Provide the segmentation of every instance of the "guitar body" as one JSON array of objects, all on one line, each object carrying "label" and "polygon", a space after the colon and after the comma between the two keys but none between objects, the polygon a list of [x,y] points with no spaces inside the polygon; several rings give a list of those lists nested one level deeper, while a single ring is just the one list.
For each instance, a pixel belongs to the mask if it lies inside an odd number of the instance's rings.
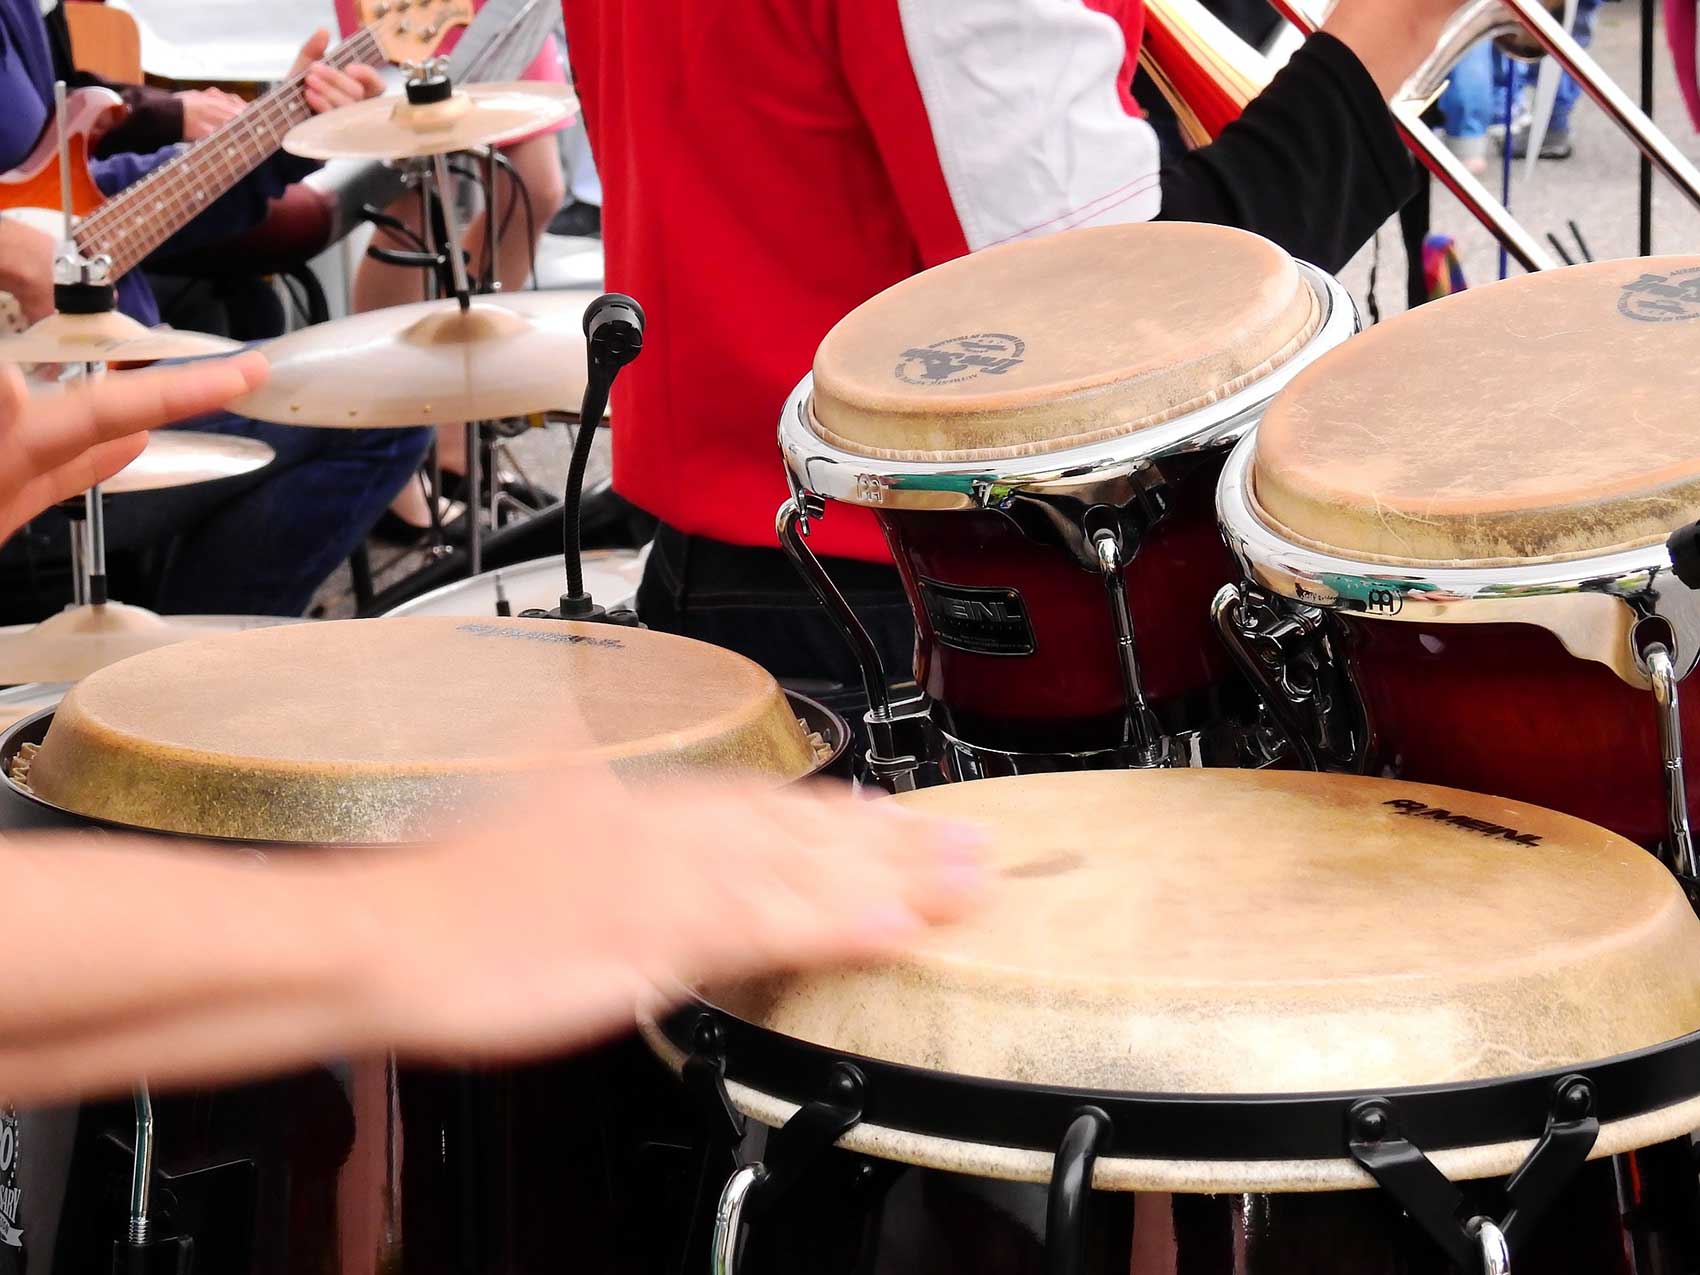
[{"label": "guitar body", "polygon": [[[100,135],[123,120],[128,111],[116,94],[104,88],[79,89],[67,96],[67,147],[69,158],[72,213],[80,218],[99,206],[105,199],[95,182],[88,165],[93,145]],[[56,214],[62,213],[62,196],[58,156],[58,129],[51,119],[32,151],[18,167],[0,177],[0,214],[22,209],[41,209]]]}]

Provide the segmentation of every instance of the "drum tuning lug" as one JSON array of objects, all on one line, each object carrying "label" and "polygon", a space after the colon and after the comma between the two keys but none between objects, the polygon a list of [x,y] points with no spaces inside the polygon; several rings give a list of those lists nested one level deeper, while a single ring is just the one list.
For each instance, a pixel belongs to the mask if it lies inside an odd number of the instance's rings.
[{"label": "drum tuning lug", "polygon": [[1394,1105],[1380,1098],[1359,1101],[1346,1113],[1348,1152],[1464,1272],[1479,1267],[1496,1275],[1507,1275],[1511,1255],[1573,1179],[1595,1145],[1599,1132],[1594,1085],[1586,1076],[1565,1075],[1553,1088],[1544,1133],[1505,1186],[1506,1212],[1498,1221],[1483,1217],[1461,1218],[1463,1194],[1402,1131]]}]

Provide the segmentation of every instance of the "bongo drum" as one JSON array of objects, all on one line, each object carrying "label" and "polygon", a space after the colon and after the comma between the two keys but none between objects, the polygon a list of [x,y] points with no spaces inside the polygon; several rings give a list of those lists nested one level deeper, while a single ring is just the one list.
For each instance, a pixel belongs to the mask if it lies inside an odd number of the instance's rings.
[{"label": "bongo drum", "polygon": [[1671,876],[1630,842],[1572,817],[1503,799],[1377,778],[1279,771],[1173,770],[1028,775],[899,796],[909,809],[985,822],[994,840],[988,905],[960,924],[922,937],[901,956],[838,970],[712,987],[642,1028],[653,1048],[685,1077],[722,1136],[708,1148],[720,1199],[714,1270],[730,1272],[744,1230],[741,1272],[1099,1272],[1120,1275],[1405,1275],[1514,1270],[1550,1275],[1689,1271],[1700,1257],[1690,1131],[1700,1116],[1700,924]]},{"label": "bongo drum", "polygon": [[1218,513],[1247,583],[1222,595],[1216,607],[1223,634],[1306,764],[1377,771],[1520,797],[1591,820],[1644,844],[1667,840],[1690,875],[1682,744],[1697,742],[1694,702],[1682,706],[1677,687],[1700,659],[1700,613],[1693,593],[1674,576],[1667,535],[1700,514],[1700,440],[1690,405],[1700,396],[1700,257],[1610,261],[1499,282],[1396,317],[1306,369],[1270,406],[1255,436],[1239,445],[1221,477]]},{"label": "bongo drum", "polygon": [[[1356,311],[1336,282],[1256,236],[1228,228],[1174,223],[1088,228],[991,248],[928,270],[883,292],[844,318],[820,344],[812,373],[794,390],[781,419],[780,442],[794,497],[780,512],[780,538],[864,657],[876,775],[903,787],[936,755],[950,778],[1089,767],[1244,760],[1222,693],[1230,665],[1208,628],[1208,599],[1234,572],[1215,531],[1211,495],[1225,449],[1256,421],[1269,397],[1302,367],[1356,330]],[[918,702],[892,709],[871,646],[801,538],[835,501],[873,509],[893,553],[915,617]]]},{"label": "bongo drum", "polygon": [[[107,666],[70,688],[61,702],[0,732],[0,827],[92,825],[226,841],[229,853],[281,854],[302,843],[343,843],[346,853],[372,853],[446,831],[547,784],[571,784],[570,764],[600,760],[629,782],[716,774],[774,786],[804,781],[837,765],[849,741],[844,722],[800,697],[788,697],[760,667],[718,647],[646,630],[542,620],[421,618],[348,621],[257,630],[183,642]],[[336,1061],[267,1083],[154,1096],[150,1156],[140,1155],[132,1103],[93,1103],[68,1113],[20,1112],[16,1188],[33,1222],[21,1241],[32,1273],[110,1269],[137,1161],[152,1161],[155,1235],[166,1263],[190,1239],[195,1270],[372,1275],[393,1270],[480,1275],[546,1269],[558,1258],[563,1217],[571,1216],[575,1255],[616,1270],[629,1230],[611,1202],[665,1210],[664,1192],[623,1190],[644,1145],[682,1141],[648,1134],[672,1112],[666,1077],[632,1036],[586,1055],[524,1067],[440,1072],[374,1060]],[[561,854],[611,851],[583,845],[569,818],[561,828]]]}]

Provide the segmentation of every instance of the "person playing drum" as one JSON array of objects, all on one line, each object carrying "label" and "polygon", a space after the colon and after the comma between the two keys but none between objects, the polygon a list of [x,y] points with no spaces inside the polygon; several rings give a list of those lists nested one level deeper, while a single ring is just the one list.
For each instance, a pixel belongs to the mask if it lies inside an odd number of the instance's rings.
[{"label": "person playing drum", "polygon": [[[563,792],[462,841],[359,859],[309,855],[265,863],[223,852],[70,834],[0,836],[0,869],[13,904],[9,992],[0,1006],[0,1101],[35,1103],[121,1089],[143,1072],[162,1084],[277,1070],[318,1057],[388,1048],[434,1059],[524,1055],[589,1043],[618,1031],[647,987],[855,957],[886,948],[926,925],[958,916],[979,886],[978,830],[848,802],[747,792],[734,787],[646,791],[638,801],[597,770],[579,770],[571,787],[581,841],[562,853]],[[50,504],[109,477],[141,452],[142,430],[219,406],[264,380],[264,359],[251,355],[163,370],[113,374],[92,385],[30,396],[15,369],[0,369],[0,537]]]}]

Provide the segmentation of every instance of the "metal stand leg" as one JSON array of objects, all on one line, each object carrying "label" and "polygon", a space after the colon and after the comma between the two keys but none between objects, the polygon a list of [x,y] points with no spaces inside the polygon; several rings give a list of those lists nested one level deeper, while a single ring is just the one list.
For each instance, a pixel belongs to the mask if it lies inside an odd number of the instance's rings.
[{"label": "metal stand leg", "polygon": [[1672,868],[1690,883],[1700,879],[1688,814],[1678,684],[1670,651],[1660,642],[1646,647],[1644,655],[1658,712],[1663,784],[1667,810],[1668,850]]},{"label": "metal stand leg", "polygon": [[478,422],[466,422],[465,429],[467,457],[465,517],[467,521],[467,535],[469,574],[478,575],[482,570],[483,511],[483,458],[481,454],[481,430]]},{"label": "metal stand leg", "polygon": [[101,486],[96,483],[85,495],[85,519],[87,539],[86,575],[85,596],[90,605],[102,605],[108,601],[107,568],[105,547],[103,497]]},{"label": "metal stand leg", "polygon": [[1116,636],[1118,665],[1123,685],[1127,711],[1125,720],[1123,744],[1131,749],[1136,767],[1164,766],[1169,762],[1167,741],[1143,691],[1132,619],[1125,588],[1125,561],[1119,535],[1106,528],[1095,533],[1092,539]]},{"label": "metal stand leg", "polygon": [[912,712],[900,714],[893,711],[883,664],[868,632],[806,543],[807,521],[796,497],[781,504],[775,526],[782,547],[845,636],[856,659],[870,707],[864,719],[868,727],[871,745],[866,760],[875,779],[893,792],[912,791],[916,785],[916,774],[921,764],[919,747],[904,748],[898,740],[899,728],[908,727],[907,735],[924,722],[925,713],[917,704]]}]

